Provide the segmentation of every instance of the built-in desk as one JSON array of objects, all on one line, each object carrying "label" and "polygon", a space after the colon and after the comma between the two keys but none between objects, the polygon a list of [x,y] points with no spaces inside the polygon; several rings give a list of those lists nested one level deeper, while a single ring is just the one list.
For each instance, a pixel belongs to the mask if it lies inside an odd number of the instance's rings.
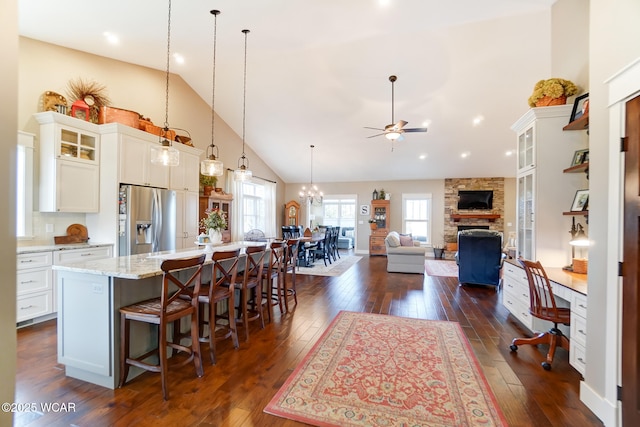
[{"label": "built-in desk", "polygon": [[[58,362],[65,365],[65,375],[113,389],[116,387],[119,377],[120,322],[119,308],[137,302],[160,295],[162,287],[162,274],[161,265],[164,259],[194,257],[203,253],[203,249],[192,248],[187,250],[171,251],[54,265],[53,269],[57,271],[58,298]],[[157,346],[155,334],[149,334],[148,325],[134,323],[131,328],[132,346],[131,351],[135,354],[142,354]],[[242,254],[247,246],[266,244],[258,242],[240,242],[216,246],[213,250],[230,250],[240,248]],[[129,378],[139,374],[141,369],[131,367]],[[203,270],[203,280],[207,280],[211,273],[211,268]],[[211,256],[207,256],[205,264],[212,264]]]},{"label": "built-in desk", "polygon": [[[587,331],[586,326],[587,304],[587,275],[570,272],[559,268],[544,268],[551,282],[557,305],[571,308],[571,324],[569,328],[559,325],[560,330],[570,338],[570,348],[569,361],[574,368],[584,375],[586,365],[585,350]],[[529,312],[530,303],[528,282],[525,271],[516,260],[506,260],[503,267],[503,304],[511,313],[516,318],[533,333],[549,329],[549,323],[533,317]]]}]

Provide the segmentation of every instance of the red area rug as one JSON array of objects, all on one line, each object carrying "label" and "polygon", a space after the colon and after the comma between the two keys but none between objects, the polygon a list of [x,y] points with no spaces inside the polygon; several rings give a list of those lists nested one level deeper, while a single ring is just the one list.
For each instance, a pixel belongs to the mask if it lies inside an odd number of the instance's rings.
[{"label": "red area rug", "polygon": [[454,322],[422,320],[375,314],[341,311],[266,407],[266,413],[318,426],[503,426],[507,425],[459,323]]},{"label": "red area rug", "polygon": [[426,273],[430,276],[449,277],[458,277],[458,267],[455,261],[443,260],[425,260],[425,269]]}]

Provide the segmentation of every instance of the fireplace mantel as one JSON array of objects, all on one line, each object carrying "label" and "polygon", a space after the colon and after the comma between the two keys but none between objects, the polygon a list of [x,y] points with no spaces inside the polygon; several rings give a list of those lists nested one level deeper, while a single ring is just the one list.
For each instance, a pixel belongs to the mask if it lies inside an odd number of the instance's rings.
[{"label": "fireplace mantel", "polygon": [[499,214],[487,214],[471,213],[469,214],[451,214],[450,217],[454,222],[458,222],[462,219],[485,219],[491,222],[495,222],[495,220],[501,217]]}]

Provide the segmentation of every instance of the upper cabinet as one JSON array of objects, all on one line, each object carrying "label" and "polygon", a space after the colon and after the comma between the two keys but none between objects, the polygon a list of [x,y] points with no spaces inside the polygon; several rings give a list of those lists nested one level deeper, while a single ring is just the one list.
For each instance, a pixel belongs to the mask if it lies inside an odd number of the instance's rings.
[{"label": "upper cabinet", "polygon": [[569,121],[573,105],[531,108],[511,127],[516,133],[516,142],[518,146],[517,199],[517,255],[532,260],[538,260],[546,267],[562,267],[570,263],[569,224],[562,220],[562,212],[570,210],[577,191],[584,188],[586,179],[580,174],[563,174],[563,170],[571,165],[576,152],[584,149],[586,145],[585,136],[579,132],[564,132],[563,128]]},{"label": "upper cabinet", "polygon": [[180,151],[180,156],[179,165],[174,167],[170,167],[170,189],[197,192],[199,191],[199,157],[201,150],[178,143],[174,143],[174,147]]},{"label": "upper cabinet", "polygon": [[34,115],[40,126],[39,144],[40,162],[39,210],[43,212],[99,212],[99,193],[100,137],[97,125],[54,112],[42,112]]},{"label": "upper cabinet", "polygon": [[119,163],[119,182],[129,184],[162,188],[169,188],[170,167],[151,163],[150,158],[151,145],[158,142],[149,141],[152,139],[158,139],[152,135],[139,132],[145,137],[143,138],[121,133],[119,135]]}]

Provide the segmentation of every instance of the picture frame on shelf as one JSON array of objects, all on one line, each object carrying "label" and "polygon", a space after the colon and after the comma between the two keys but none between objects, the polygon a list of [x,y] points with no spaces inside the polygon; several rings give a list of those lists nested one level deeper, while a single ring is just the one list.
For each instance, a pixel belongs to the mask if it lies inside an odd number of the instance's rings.
[{"label": "picture frame on shelf", "polygon": [[572,212],[578,212],[588,210],[589,189],[584,189],[582,190],[577,190],[570,210]]},{"label": "picture frame on shelf", "polygon": [[581,149],[583,150],[579,150],[575,151],[572,162],[571,166],[576,166],[588,162],[589,154],[589,149]]},{"label": "picture frame on shelf", "polygon": [[589,101],[588,103],[589,92],[579,96],[575,98],[573,106],[571,115],[569,121],[571,123],[586,114],[588,114],[588,107]]}]

